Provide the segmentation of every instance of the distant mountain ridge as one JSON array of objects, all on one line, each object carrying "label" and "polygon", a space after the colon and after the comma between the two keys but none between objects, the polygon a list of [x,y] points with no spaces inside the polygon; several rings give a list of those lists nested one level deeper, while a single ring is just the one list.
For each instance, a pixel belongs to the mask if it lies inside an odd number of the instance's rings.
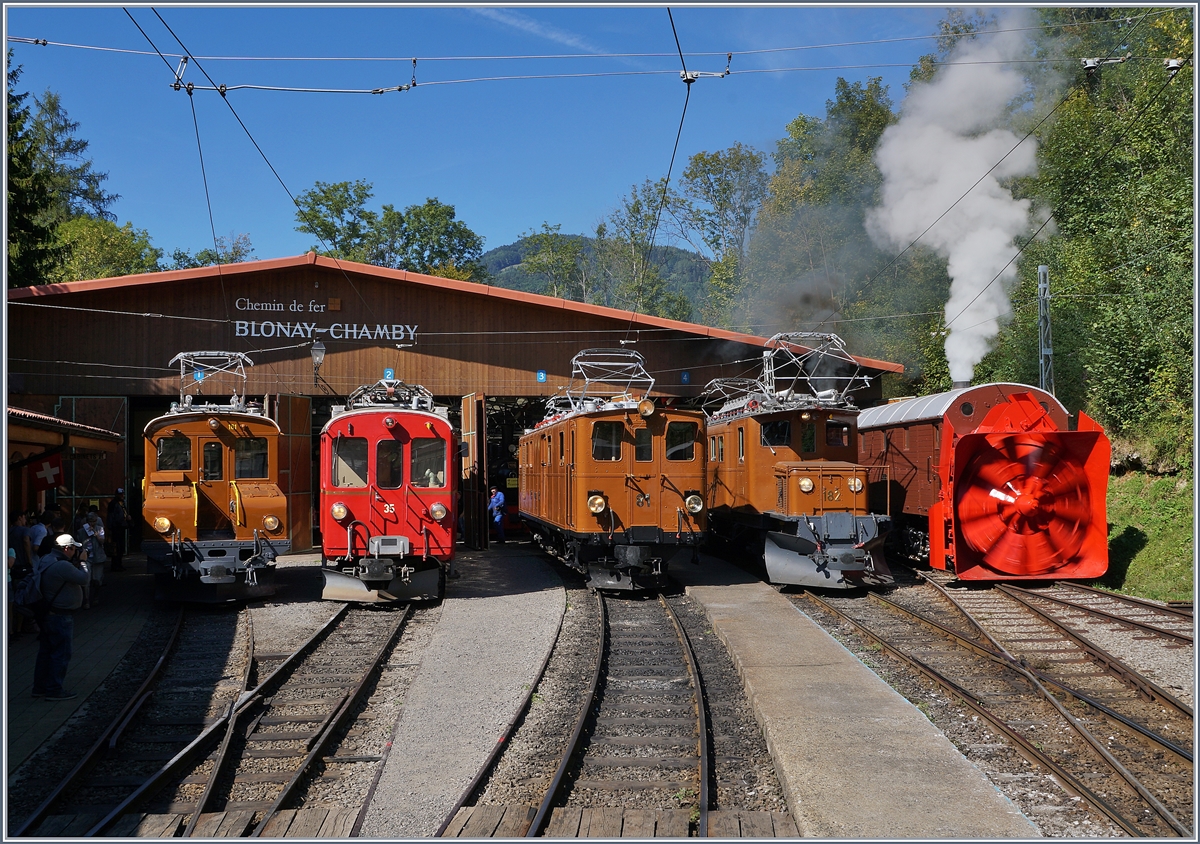
[{"label": "distant mountain ridge", "polygon": [[[651,251],[651,261],[659,270],[668,291],[682,293],[692,303],[694,315],[698,311],[708,270],[698,253],[672,246],[655,246]],[[480,259],[487,269],[493,285],[526,292],[545,293],[546,283],[543,277],[527,273],[521,267],[529,248],[527,237],[515,242],[489,250]],[[563,235],[572,240],[583,241],[587,255],[592,255],[594,239],[583,235]]]}]

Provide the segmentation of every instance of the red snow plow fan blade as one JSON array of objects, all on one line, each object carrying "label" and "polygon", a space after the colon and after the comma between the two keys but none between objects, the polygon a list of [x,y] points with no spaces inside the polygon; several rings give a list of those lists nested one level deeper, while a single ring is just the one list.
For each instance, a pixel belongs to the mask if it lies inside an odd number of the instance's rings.
[{"label": "red snow plow fan blade", "polygon": [[1103,576],[1108,565],[1106,502],[1110,447],[1102,430],[1056,431],[977,433],[961,437],[955,448],[954,514],[955,572],[961,580],[1073,578],[1086,579]]}]

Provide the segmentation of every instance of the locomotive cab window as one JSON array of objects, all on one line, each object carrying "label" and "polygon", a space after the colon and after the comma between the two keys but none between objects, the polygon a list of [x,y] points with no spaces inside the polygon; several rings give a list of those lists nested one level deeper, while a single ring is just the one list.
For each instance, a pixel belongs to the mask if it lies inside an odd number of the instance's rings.
[{"label": "locomotive cab window", "polygon": [[403,484],[403,443],[393,440],[380,440],[377,445],[376,466],[376,482],[381,489],[397,489]]},{"label": "locomotive cab window", "polygon": [[647,428],[640,428],[635,430],[635,461],[640,462],[648,462],[653,460],[653,443],[651,431]]},{"label": "locomotive cab window", "polygon": [[238,438],[234,445],[234,473],[235,479],[268,478],[268,447],[266,438],[256,437]]},{"label": "locomotive cab window", "polygon": [[207,442],[203,444],[202,457],[203,479],[208,480],[223,480],[223,472],[224,446],[219,442]]},{"label": "locomotive cab window", "polygon": [[367,466],[368,444],[366,438],[354,437],[336,437],[332,451],[332,482],[334,487],[344,488],[363,487],[367,486]]},{"label": "locomotive cab window", "polygon": [[666,456],[669,461],[690,461],[694,459],[696,441],[698,430],[697,424],[693,422],[674,421],[668,423],[666,433]]},{"label": "locomotive cab window", "polygon": [[789,447],[791,439],[790,421],[785,419],[771,421],[763,423],[761,427],[761,444],[768,447],[777,446]]},{"label": "locomotive cab window", "polygon": [[809,454],[816,452],[816,436],[815,423],[810,422],[801,424],[801,452]]},{"label": "locomotive cab window", "polygon": [[190,471],[192,467],[192,444],[190,439],[182,435],[165,437],[159,440],[157,446],[157,471]]},{"label": "locomotive cab window", "polygon": [[849,446],[850,442],[850,428],[840,423],[829,421],[826,425],[826,442],[827,446],[836,447],[842,447]]},{"label": "locomotive cab window", "polygon": [[420,488],[440,488],[445,486],[446,452],[445,440],[433,438],[419,438],[412,440],[410,473],[412,486]]},{"label": "locomotive cab window", "polygon": [[621,459],[621,442],[624,425],[620,422],[597,422],[593,424],[592,441],[592,458],[597,461],[617,461]]}]

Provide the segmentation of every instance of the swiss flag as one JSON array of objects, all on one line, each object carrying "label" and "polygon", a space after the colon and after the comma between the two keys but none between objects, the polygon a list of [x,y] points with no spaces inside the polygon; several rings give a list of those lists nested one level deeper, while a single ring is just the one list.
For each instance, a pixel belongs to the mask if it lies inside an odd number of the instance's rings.
[{"label": "swiss flag", "polygon": [[37,460],[30,465],[32,488],[36,491],[53,489],[60,485],[63,479],[63,474],[60,454],[55,454]]}]

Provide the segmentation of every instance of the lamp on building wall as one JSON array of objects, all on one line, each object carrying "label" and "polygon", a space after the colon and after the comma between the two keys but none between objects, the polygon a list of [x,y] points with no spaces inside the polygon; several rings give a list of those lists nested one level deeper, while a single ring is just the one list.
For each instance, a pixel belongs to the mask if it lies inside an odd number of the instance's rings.
[{"label": "lamp on building wall", "polygon": [[312,344],[311,353],[313,362],[314,380],[313,378],[314,389],[317,385],[318,372],[324,360],[326,349],[322,341],[318,340]]}]

